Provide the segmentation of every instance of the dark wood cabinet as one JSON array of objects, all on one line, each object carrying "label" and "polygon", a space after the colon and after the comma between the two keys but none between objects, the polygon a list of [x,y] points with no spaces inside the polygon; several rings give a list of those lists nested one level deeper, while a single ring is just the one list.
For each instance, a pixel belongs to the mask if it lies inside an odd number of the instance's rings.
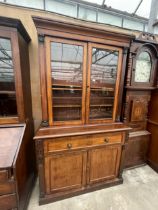
[{"label": "dark wood cabinet", "polygon": [[41,81],[42,111],[42,122],[41,126],[37,132],[35,138],[38,168],[39,172],[40,196],[40,204],[41,204],[82,193],[116,184],[122,183],[122,174],[124,158],[124,151],[125,143],[128,139],[128,132],[130,128],[121,122],[123,87],[125,76],[125,72],[127,53],[132,37],[125,35],[112,33],[105,31],[91,30],[91,28],[79,27],[75,25],[34,17],[33,19],[38,31]]},{"label": "dark wood cabinet", "polygon": [[124,167],[134,167],[148,162],[155,168],[157,168],[158,159],[156,153],[156,132],[157,120],[155,100],[157,105],[157,96],[158,78],[157,70],[158,46],[155,36],[148,33],[140,33],[139,37],[129,36],[119,33],[114,33],[103,30],[99,30],[81,25],[34,17],[33,18],[38,33],[41,83],[42,111],[42,123],[35,137],[38,167],[39,171],[40,195],[40,202],[41,204],[70,196],[122,182],[121,175]]},{"label": "dark wood cabinet", "polygon": [[23,25],[19,20],[15,19],[0,17],[0,209],[5,210],[15,209],[20,210],[26,209],[28,200],[35,178],[35,163],[33,137],[34,129],[32,117],[32,109],[30,81],[28,43],[30,42],[30,38]]}]

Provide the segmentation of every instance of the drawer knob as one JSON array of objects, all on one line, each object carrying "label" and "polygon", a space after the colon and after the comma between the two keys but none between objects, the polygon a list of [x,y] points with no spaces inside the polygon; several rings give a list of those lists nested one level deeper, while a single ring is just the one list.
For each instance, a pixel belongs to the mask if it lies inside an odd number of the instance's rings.
[{"label": "drawer knob", "polygon": [[71,149],[72,148],[72,144],[70,143],[68,143],[67,146],[68,149]]},{"label": "drawer knob", "polygon": [[105,138],[104,141],[105,143],[109,143],[109,139],[107,138]]}]

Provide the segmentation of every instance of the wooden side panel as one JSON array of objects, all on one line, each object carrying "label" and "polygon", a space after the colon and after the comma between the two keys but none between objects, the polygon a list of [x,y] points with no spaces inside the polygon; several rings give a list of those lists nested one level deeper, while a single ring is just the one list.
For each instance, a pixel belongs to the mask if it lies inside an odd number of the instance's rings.
[{"label": "wooden side panel", "polygon": [[24,104],[23,110],[25,115],[25,119],[27,118],[32,119],[32,103],[31,92],[30,75],[29,57],[28,50],[28,46],[26,42],[25,42],[23,38],[19,33],[18,37],[19,45],[19,52],[21,69],[22,83],[22,90],[21,90],[23,93],[23,106]]},{"label": "wooden side panel", "polygon": [[145,130],[147,129],[148,109],[148,103],[149,105],[151,91],[149,90],[139,90],[129,89],[127,92],[126,99],[126,103],[124,119],[129,126],[132,127],[132,132],[130,133],[130,137],[127,145],[125,149],[125,163],[124,163],[126,168],[130,167],[134,167],[145,163],[149,144],[149,133]]},{"label": "wooden side panel", "polygon": [[152,92],[150,105],[149,108],[149,115],[148,130],[151,134],[150,145],[149,144],[148,160],[149,164],[158,172],[158,90],[154,90],[156,91]]},{"label": "wooden side panel", "polygon": [[148,129],[151,133],[151,139],[149,148],[148,157],[149,164],[158,172],[158,123],[154,125],[153,123],[149,123],[148,125]]},{"label": "wooden side panel", "polygon": [[120,163],[121,147],[119,146],[108,146],[100,149],[94,149],[89,152],[89,164],[88,169],[89,167],[89,172],[88,183],[92,184],[97,182],[104,181],[110,179],[112,179],[116,177],[118,173],[119,161]]},{"label": "wooden side panel", "polygon": [[62,191],[63,192],[71,189],[82,188],[85,184],[85,179],[86,173],[85,175],[86,167],[86,152],[80,151],[78,152],[73,152],[62,154],[49,156],[45,158],[45,173],[46,193],[48,194],[54,192],[58,192]]},{"label": "wooden side panel", "polygon": [[128,144],[125,151],[125,157],[126,155],[125,162],[125,167],[132,167],[138,165],[140,165],[146,162],[146,158],[149,144],[149,140],[150,136],[148,135],[144,135],[146,136],[137,136],[129,138]]},{"label": "wooden side panel", "polygon": [[32,189],[34,183],[35,175],[35,156],[34,152],[33,135],[33,126],[31,122],[28,122],[26,126],[26,127],[22,141],[18,151],[17,152],[13,170],[14,170],[15,179],[17,184],[17,195],[19,199],[19,205],[22,210],[27,204],[28,200],[28,199]]}]

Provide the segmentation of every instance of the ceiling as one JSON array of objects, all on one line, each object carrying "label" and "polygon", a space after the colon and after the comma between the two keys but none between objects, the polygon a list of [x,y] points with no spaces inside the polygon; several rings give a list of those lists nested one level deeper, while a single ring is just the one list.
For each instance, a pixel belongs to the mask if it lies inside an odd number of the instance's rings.
[{"label": "ceiling", "polygon": [[[116,9],[130,13],[134,13],[135,9],[136,9],[140,2],[140,0],[130,0],[132,1],[128,0],[105,0],[105,4],[107,7],[111,7],[115,9]],[[136,15],[143,16],[141,17],[149,18],[150,10],[151,0],[143,0],[139,8],[136,13]],[[85,1],[97,4],[102,4],[103,0],[83,0]]]}]

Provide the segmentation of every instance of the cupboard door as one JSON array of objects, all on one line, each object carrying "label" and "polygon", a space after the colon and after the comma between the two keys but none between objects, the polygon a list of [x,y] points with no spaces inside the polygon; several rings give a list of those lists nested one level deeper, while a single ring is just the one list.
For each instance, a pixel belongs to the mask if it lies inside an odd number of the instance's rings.
[{"label": "cupboard door", "polygon": [[48,51],[47,55],[47,88],[48,100],[49,122],[50,125],[75,124],[79,124],[84,123],[85,119],[85,103],[86,81],[86,66],[87,46],[85,43],[67,40],[61,39],[46,38],[46,46]]},{"label": "cupboard door", "polygon": [[79,151],[77,152],[67,152],[63,154],[55,154],[51,156],[46,157],[45,160],[45,175],[46,193],[48,194],[52,192],[56,193],[61,191],[61,192],[69,190],[78,189],[84,187],[86,178],[86,165],[87,153],[84,151]]},{"label": "cupboard door", "polygon": [[103,45],[95,44],[89,44],[88,55],[89,53],[88,74],[88,81],[87,108],[88,112],[86,120],[88,122],[94,122],[99,121],[103,122],[103,121],[107,122],[115,121],[116,115],[117,110],[116,110],[118,98],[118,93],[120,77],[121,72],[122,54],[122,49]]},{"label": "cupboard door", "polygon": [[121,146],[107,146],[101,148],[90,150],[88,156],[88,172],[87,181],[90,185],[91,184],[108,180],[115,178],[118,174],[119,167],[121,152]]}]

